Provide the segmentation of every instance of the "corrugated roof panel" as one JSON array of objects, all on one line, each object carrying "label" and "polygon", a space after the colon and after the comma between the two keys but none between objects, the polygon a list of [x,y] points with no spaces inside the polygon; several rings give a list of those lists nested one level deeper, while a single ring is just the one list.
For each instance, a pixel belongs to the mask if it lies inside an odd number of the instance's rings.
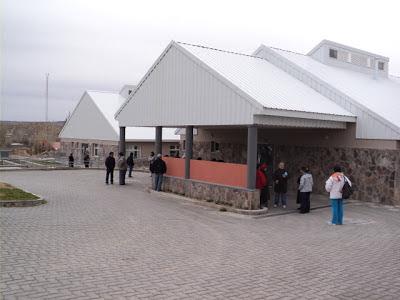
[{"label": "corrugated roof panel", "polygon": [[251,56],[229,52],[203,47],[179,43],[184,48],[221,75],[248,95],[253,99],[267,108],[273,109],[297,111],[344,116],[354,116],[352,114],[335,103],[280,69],[269,63],[267,60]]},{"label": "corrugated roof panel", "polygon": [[356,101],[400,128],[400,80],[398,77],[390,76],[386,78],[379,76],[375,80],[372,75],[323,64],[309,56],[277,49],[270,48],[294,63],[347,95]]}]

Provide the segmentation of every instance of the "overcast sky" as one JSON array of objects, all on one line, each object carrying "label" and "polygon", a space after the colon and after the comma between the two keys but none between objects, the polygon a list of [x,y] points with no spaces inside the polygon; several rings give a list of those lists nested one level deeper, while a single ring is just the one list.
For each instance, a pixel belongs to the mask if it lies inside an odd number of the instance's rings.
[{"label": "overcast sky", "polygon": [[88,89],[118,91],[123,84],[136,84],[171,40],[181,41],[251,54],[261,43],[302,53],[306,53],[324,38],[390,57],[390,74],[400,75],[400,42],[399,1],[314,0],[290,1],[285,0],[273,1],[219,1],[215,0],[181,1],[135,1],[111,0],[107,1],[93,0],[3,0],[1,10],[1,97],[0,116],[2,120],[45,120],[45,72],[50,73],[49,96],[49,120],[63,120],[78,102],[83,92]]}]

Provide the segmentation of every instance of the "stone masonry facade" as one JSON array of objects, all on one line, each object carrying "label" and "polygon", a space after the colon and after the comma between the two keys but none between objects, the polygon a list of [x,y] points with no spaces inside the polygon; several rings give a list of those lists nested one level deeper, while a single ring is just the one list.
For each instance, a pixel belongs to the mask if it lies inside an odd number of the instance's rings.
[{"label": "stone masonry facade", "polygon": [[[353,199],[370,202],[378,202],[383,204],[396,205],[400,205],[400,150],[394,150],[361,148],[346,148],[309,146],[279,145],[274,145],[274,169],[279,161],[284,161],[288,170],[291,175],[289,185],[290,191],[295,191],[297,187],[296,181],[299,175],[299,169],[303,166],[307,166],[311,169],[314,179],[314,193],[326,194],[324,187],[327,179],[332,172],[333,165],[337,164],[343,167],[345,173],[354,184],[354,191]],[[227,162],[246,164],[246,145],[241,143],[231,143],[221,142],[219,151],[212,153],[210,151],[210,142],[203,141],[199,142],[194,142],[193,158],[201,157],[206,160],[217,159],[221,159]]]},{"label": "stone masonry facade", "polygon": [[398,172],[400,160],[400,151],[396,150],[387,150],[365,149],[343,148],[308,147],[292,146],[283,146],[277,146],[275,152],[276,162],[282,161],[287,162],[287,167],[291,176],[289,186],[293,188],[297,186],[296,181],[299,173],[298,170],[301,166],[308,166],[313,174],[314,182],[314,191],[321,194],[326,193],[324,188],[327,177],[332,173],[332,169],[335,164],[341,165],[347,175],[354,185],[354,195],[351,197],[358,200],[394,205],[400,205],[398,180],[400,176]]},{"label": "stone masonry facade", "polygon": [[250,209],[259,209],[259,199],[260,195],[258,190],[253,191],[248,189],[232,187],[215,184],[192,180],[186,180],[182,178],[173,177],[169,176],[165,176],[163,185],[164,191],[166,191],[192,198],[230,206],[236,208],[249,210]]}]

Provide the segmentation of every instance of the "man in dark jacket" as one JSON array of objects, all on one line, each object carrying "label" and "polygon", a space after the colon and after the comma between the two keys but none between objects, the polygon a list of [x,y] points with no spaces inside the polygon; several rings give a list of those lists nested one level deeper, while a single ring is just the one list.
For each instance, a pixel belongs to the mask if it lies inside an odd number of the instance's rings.
[{"label": "man in dark jacket", "polygon": [[128,166],[128,177],[132,177],[132,173],[134,165],[134,159],[132,151],[126,161]]},{"label": "man in dark jacket", "polygon": [[287,183],[289,176],[288,172],[285,169],[285,164],[281,161],[278,166],[278,169],[274,172],[273,176],[274,184],[275,199],[274,200],[274,207],[276,207],[280,204],[278,203],[281,202],[283,208],[286,208],[287,197],[286,192],[287,194]]},{"label": "man in dark jacket", "polygon": [[68,158],[69,163],[69,167],[74,167],[74,158],[72,153],[71,152]]},{"label": "man in dark jacket", "polygon": [[153,162],[152,167],[153,171],[155,175],[154,182],[154,189],[157,191],[161,191],[162,182],[163,180],[163,175],[166,173],[167,169],[166,164],[162,159],[162,158],[161,154],[158,154],[156,160]]},{"label": "man in dark jacket", "polygon": [[90,157],[88,152],[86,152],[84,156],[84,164],[85,168],[89,168],[90,162]]},{"label": "man in dark jacket", "polygon": [[109,182],[109,176],[110,178],[110,182],[112,185],[113,183],[113,174],[115,166],[116,161],[115,163],[114,153],[112,152],[110,152],[108,157],[107,157],[105,161],[106,170],[106,184],[108,184]]}]

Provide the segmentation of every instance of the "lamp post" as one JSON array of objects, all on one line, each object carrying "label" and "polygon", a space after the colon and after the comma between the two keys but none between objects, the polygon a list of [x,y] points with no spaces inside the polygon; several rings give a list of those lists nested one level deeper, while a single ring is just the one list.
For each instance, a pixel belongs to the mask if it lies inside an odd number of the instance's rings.
[{"label": "lamp post", "polygon": [[45,113],[45,121],[48,122],[48,92],[49,76],[51,74],[47,73],[45,74],[46,78],[46,96]]}]

